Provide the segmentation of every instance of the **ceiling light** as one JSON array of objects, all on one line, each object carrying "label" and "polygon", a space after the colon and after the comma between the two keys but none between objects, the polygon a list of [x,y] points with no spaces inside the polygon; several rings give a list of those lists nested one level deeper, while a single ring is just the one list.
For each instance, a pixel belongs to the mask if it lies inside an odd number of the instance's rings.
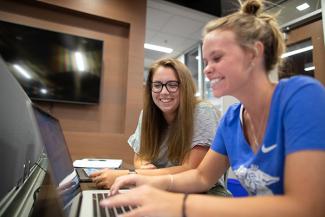
[{"label": "ceiling light", "polygon": [[312,66],[304,68],[305,71],[310,71],[315,70],[315,66]]},{"label": "ceiling light", "polygon": [[298,9],[296,10],[302,11],[310,7],[309,4],[305,3],[302,4],[296,7]]},{"label": "ceiling light", "polygon": [[313,46],[309,46],[302,48],[288,52],[287,52],[283,54],[282,54],[281,58],[285,58],[296,54],[308,51],[313,49]]},{"label": "ceiling light", "polygon": [[144,46],[145,49],[148,49],[161,52],[168,53],[172,53],[173,51],[173,49],[166,47],[156,45],[145,43]]}]

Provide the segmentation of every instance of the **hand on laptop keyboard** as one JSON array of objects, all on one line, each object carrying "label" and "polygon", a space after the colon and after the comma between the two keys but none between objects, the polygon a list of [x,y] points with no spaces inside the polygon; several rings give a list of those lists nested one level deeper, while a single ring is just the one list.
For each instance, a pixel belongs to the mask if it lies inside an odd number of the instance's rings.
[{"label": "hand on laptop keyboard", "polygon": [[182,210],[182,203],[184,195],[183,194],[171,193],[157,189],[153,187],[146,185],[134,188],[124,193],[118,194],[103,200],[100,202],[101,206],[109,208],[115,207],[132,206],[138,207],[129,211],[130,212],[125,215],[130,216],[139,217],[144,216],[160,217],[173,216],[181,216]]},{"label": "hand on laptop keyboard", "polygon": [[130,186],[140,186],[145,184],[150,185],[154,187],[166,190],[170,187],[170,183],[171,184],[169,180],[171,175],[161,176],[147,176],[135,174],[131,174],[131,175],[122,176],[115,179],[115,181],[111,186],[110,190],[112,195],[117,194],[119,189],[123,187]]},{"label": "hand on laptop keyboard", "polygon": [[117,177],[121,176],[126,175],[128,174],[128,170],[120,170],[108,169],[104,169],[97,172],[90,174],[90,177],[94,183],[95,183],[98,188],[102,188],[107,189],[111,187]]},{"label": "hand on laptop keyboard", "polygon": [[136,208],[135,206],[128,206],[111,207],[111,208],[100,206],[99,203],[102,200],[110,197],[108,193],[95,193],[97,194],[93,194],[93,204],[94,208],[93,211],[94,216],[105,217],[114,217],[119,216]]}]

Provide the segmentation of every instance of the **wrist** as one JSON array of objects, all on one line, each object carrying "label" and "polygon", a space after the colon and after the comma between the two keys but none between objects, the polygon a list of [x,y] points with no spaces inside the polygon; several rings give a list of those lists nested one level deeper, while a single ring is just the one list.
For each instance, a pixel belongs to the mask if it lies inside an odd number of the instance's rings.
[{"label": "wrist", "polygon": [[170,174],[168,175],[169,179],[169,183],[168,186],[166,190],[169,191],[171,191],[173,186],[174,180],[174,178],[172,174]]}]

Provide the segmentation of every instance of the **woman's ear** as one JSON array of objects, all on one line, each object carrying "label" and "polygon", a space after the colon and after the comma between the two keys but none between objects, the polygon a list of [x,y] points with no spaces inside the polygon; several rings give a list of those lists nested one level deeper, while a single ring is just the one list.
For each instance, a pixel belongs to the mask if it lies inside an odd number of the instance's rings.
[{"label": "woman's ear", "polygon": [[254,57],[262,57],[264,53],[264,46],[262,42],[260,41],[258,41],[254,43],[253,48]]},{"label": "woman's ear", "polygon": [[254,43],[252,47],[251,45],[249,52],[250,52],[251,63],[254,65],[258,62],[260,62],[257,60],[263,58],[264,50],[264,46],[262,42],[258,41]]}]

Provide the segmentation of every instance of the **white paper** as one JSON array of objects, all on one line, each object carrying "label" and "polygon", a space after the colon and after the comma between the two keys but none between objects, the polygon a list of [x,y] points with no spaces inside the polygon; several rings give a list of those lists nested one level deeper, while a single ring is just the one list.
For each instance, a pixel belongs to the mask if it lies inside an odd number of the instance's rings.
[{"label": "white paper", "polygon": [[95,159],[86,159],[76,160],[73,162],[73,166],[75,167],[90,168],[106,168],[115,169],[120,167],[122,163],[122,160],[120,159],[99,159],[93,158]]}]

